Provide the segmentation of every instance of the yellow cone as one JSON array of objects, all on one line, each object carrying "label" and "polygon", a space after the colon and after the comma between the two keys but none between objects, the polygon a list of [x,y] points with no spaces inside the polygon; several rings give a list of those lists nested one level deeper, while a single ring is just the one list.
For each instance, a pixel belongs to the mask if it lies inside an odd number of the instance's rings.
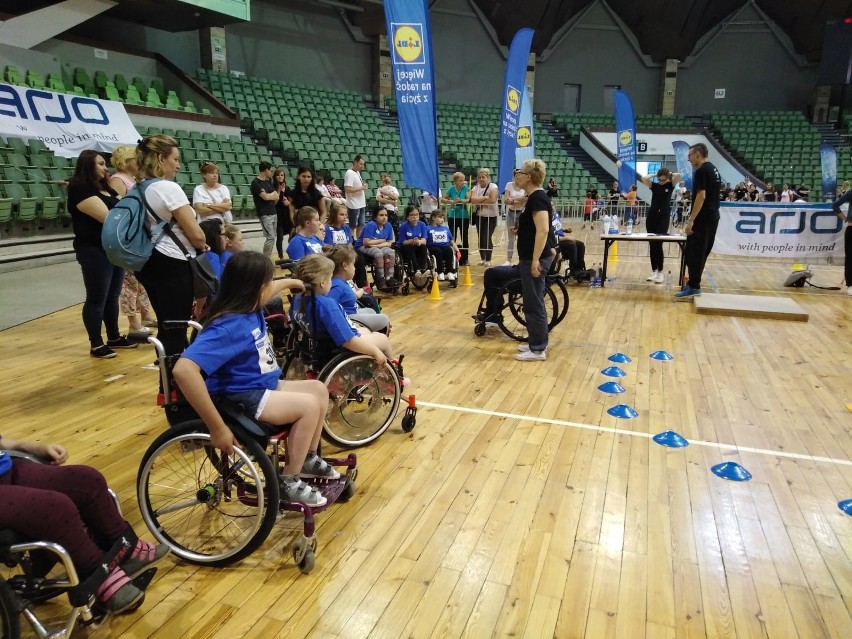
[{"label": "yellow cone", "polygon": [[613,263],[618,263],[618,255],[617,242],[612,242],[608,255],[608,262]]},{"label": "yellow cone", "polygon": [[432,285],[429,297],[429,300],[438,301],[442,300],[442,297],[440,293],[439,286],[439,282],[436,276],[432,281]]},{"label": "yellow cone", "polygon": [[461,283],[462,286],[473,286],[470,270],[470,268],[467,264],[464,268],[463,279]]}]

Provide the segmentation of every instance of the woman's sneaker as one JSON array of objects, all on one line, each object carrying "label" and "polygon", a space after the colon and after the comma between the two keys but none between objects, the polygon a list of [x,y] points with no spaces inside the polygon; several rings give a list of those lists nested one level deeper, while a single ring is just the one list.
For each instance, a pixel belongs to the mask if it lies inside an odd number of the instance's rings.
[{"label": "woman's sneaker", "polygon": [[101,359],[107,359],[116,357],[116,353],[112,349],[105,345],[102,345],[95,348],[90,349],[90,356]]},{"label": "woman's sneaker", "polygon": [[131,611],[138,607],[144,598],[144,592],[137,588],[121,567],[115,567],[98,589],[96,594],[107,611],[112,614],[118,614]]},{"label": "woman's sneaker", "polygon": [[303,465],[300,477],[328,479],[337,479],[341,476],[333,467],[316,453],[309,453]]},{"label": "woman's sneaker", "polygon": [[123,335],[116,339],[107,341],[107,346],[112,349],[134,349],[138,347],[138,344],[128,340],[127,336]]},{"label": "woman's sneaker", "polygon": [[146,570],[152,567],[170,553],[169,547],[164,544],[155,545],[141,539],[138,539],[136,544],[128,559],[121,564],[121,567],[128,576],[132,579],[138,576]]},{"label": "woman's sneaker", "polygon": [[313,507],[320,507],[327,504],[327,500],[320,492],[297,477],[292,477],[284,476],[281,480],[281,498],[286,501],[297,502]]}]

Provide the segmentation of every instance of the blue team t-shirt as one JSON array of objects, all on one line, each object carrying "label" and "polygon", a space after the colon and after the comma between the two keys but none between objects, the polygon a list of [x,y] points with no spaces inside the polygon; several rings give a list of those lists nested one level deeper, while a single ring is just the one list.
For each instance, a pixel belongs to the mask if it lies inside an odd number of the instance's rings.
[{"label": "blue team t-shirt", "polygon": [[223,251],[220,258],[223,270],[228,261],[233,255],[234,254],[230,251]]},{"label": "blue team t-shirt", "polygon": [[212,251],[207,251],[207,258],[216,277],[221,280],[224,264],[222,260],[222,256]]},{"label": "blue team t-shirt", "polygon": [[339,303],[327,295],[307,296],[304,310],[300,311],[302,304],[302,294],[296,294],[291,307],[291,315],[294,319],[299,315],[309,324],[313,317],[312,303],[316,301],[316,313],[319,326],[315,327],[317,337],[329,336],[337,347],[341,346],[351,339],[360,335]]},{"label": "blue team t-shirt", "polygon": [[10,470],[12,465],[12,458],[4,451],[0,451],[0,475],[4,474]]},{"label": "blue team t-shirt", "polygon": [[562,237],[566,234],[563,229],[560,217],[558,212],[554,212],[551,222],[551,225],[556,236],[558,237]]},{"label": "blue team t-shirt", "polygon": [[400,225],[398,242],[401,247],[404,241],[421,238],[426,239],[427,235],[427,228],[424,222],[418,220],[413,227],[407,220],[404,223]]},{"label": "blue team t-shirt", "polygon": [[431,226],[427,227],[427,246],[449,246],[454,238],[451,230],[445,224],[440,226]]},{"label": "blue team t-shirt", "polygon": [[313,236],[306,237],[300,234],[296,234],[290,241],[286,250],[288,255],[292,260],[297,261],[301,259],[306,255],[314,253],[321,254],[323,245],[317,237]]},{"label": "blue team t-shirt", "polygon": [[325,232],[324,244],[331,245],[352,244],[352,234],[349,225],[344,225],[338,228],[328,225]]},{"label": "blue team t-shirt", "polygon": [[363,239],[382,240],[393,242],[394,238],[392,226],[387,221],[380,230],[375,220],[371,220],[364,228],[360,236],[356,242],[356,246],[363,246]]},{"label": "blue team t-shirt", "polygon": [[356,313],[358,309],[357,304],[357,299],[354,291],[349,283],[337,277],[333,277],[331,288],[327,296],[337,301],[343,309],[347,315]]},{"label": "blue team t-shirt", "polygon": [[211,395],[225,395],[259,389],[273,390],[277,388],[281,372],[276,360],[275,353],[269,341],[262,311],[251,314],[232,314],[218,318],[202,330],[181,356],[195,362],[207,376],[206,385]]}]

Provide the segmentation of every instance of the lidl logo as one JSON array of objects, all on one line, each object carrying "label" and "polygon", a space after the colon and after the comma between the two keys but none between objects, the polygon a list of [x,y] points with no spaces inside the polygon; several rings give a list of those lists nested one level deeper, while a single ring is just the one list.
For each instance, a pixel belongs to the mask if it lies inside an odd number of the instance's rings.
[{"label": "lidl logo", "polygon": [[398,64],[425,64],[423,30],[422,24],[416,23],[394,25],[393,40],[394,61]]},{"label": "lidl logo", "polygon": [[517,138],[516,136],[518,146],[522,147],[526,147],[530,145],[531,139],[530,129],[527,127],[519,127],[517,134]]},{"label": "lidl logo", "polygon": [[629,145],[633,142],[633,138],[632,134],[630,130],[623,130],[619,135],[619,143],[623,146]]},{"label": "lidl logo", "polygon": [[518,112],[520,104],[520,94],[516,88],[509,86],[507,92],[507,105],[509,110],[514,113]]}]

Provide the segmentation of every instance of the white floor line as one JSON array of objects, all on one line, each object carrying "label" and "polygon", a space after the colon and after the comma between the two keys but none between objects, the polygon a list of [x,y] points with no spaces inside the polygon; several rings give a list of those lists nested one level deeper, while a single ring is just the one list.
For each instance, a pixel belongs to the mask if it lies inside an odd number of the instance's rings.
[{"label": "white floor line", "polygon": [[[473,408],[418,401],[418,406],[460,412],[476,414],[557,425],[573,428],[645,438],[652,438],[654,434],[623,429],[585,424],[563,420],[523,415]],[[852,460],[848,460],[781,451],[754,448],[701,440],[688,440],[690,445],[702,446],[741,453],[745,452],[771,456],[805,460],[842,465],[852,466]]]}]

